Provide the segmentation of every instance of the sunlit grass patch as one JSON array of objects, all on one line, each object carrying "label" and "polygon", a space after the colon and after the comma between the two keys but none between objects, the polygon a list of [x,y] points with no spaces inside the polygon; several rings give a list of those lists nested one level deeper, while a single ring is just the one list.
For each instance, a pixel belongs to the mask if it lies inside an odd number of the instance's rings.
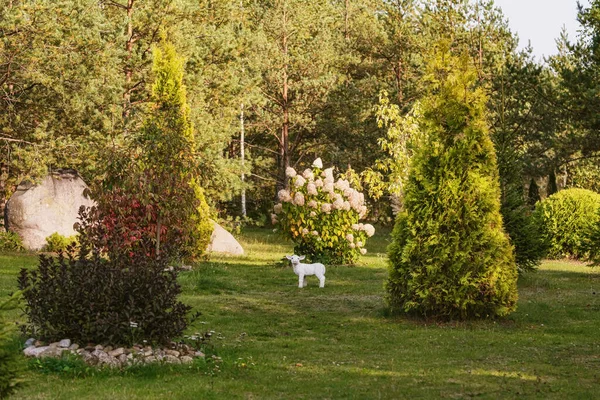
[{"label": "sunlit grass patch", "polygon": [[[398,316],[386,317],[383,283],[387,276],[385,252],[388,239],[380,229],[368,244],[376,249],[361,258],[356,266],[328,266],[325,288],[319,288],[317,279],[309,280],[308,288],[298,289],[296,276],[288,264],[279,262],[283,255],[291,253],[293,247],[268,230],[252,229],[239,237],[247,252],[244,257],[214,257],[181,274],[179,280],[183,288],[182,300],[203,314],[189,329],[189,333],[216,331],[206,353],[222,358],[219,370],[210,360],[193,368],[155,366],[141,370],[69,376],[63,373],[37,371],[34,367],[27,372],[30,384],[16,395],[15,399],[245,399],[249,398],[276,399],[338,398],[344,399],[459,398],[593,398],[599,385],[600,349],[597,338],[600,324],[600,294],[595,295],[600,269],[592,269],[580,263],[557,261],[545,261],[538,272],[526,274],[519,279],[519,309],[506,319],[443,322]],[[36,256],[1,256],[10,261],[0,265],[0,290],[4,293],[14,290],[19,267],[36,265]]]}]

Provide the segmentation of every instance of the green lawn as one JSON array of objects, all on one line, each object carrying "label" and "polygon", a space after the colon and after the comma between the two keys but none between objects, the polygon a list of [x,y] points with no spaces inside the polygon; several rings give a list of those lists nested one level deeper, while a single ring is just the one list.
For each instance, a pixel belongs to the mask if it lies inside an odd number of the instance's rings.
[{"label": "green lawn", "polygon": [[[207,351],[223,358],[218,373],[213,362],[195,364],[191,367],[157,367],[106,373],[87,373],[83,378],[61,373],[40,373],[31,368],[25,373],[29,384],[15,395],[15,399],[324,399],[466,398],[595,398],[600,388],[600,273],[581,264],[558,261],[545,262],[539,272],[521,277],[519,284],[520,299],[518,311],[505,320],[441,324],[385,315],[383,304],[383,282],[386,276],[385,249],[388,237],[379,233],[371,242],[370,251],[357,267],[328,267],[326,287],[319,290],[317,278],[309,277],[309,287],[300,290],[292,270],[280,263],[281,256],[291,251],[291,246],[282,243],[274,233],[263,229],[244,232],[241,241],[248,255],[241,258],[216,258],[181,276],[185,301],[204,314],[189,332],[213,330],[220,336]],[[14,290],[19,266],[35,264],[35,256],[0,256],[0,296]]]}]

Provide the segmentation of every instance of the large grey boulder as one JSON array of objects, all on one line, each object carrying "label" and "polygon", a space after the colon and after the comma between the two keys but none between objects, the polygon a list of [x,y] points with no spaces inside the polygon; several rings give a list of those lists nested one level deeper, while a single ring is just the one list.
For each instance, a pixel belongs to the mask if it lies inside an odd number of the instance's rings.
[{"label": "large grey boulder", "polygon": [[242,247],[236,239],[229,232],[213,221],[214,228],[208,248],[208,252],[212,252],[233,255],[243,255],[244,251]]},{"label": "large grey boulder", "polygon": [[25,248],[32,250],[39,250],[44,246],[46,237],[55,232],[65,236],[71,236],[76,234],[72,226],[78,221],[78,211],[81,205],[91,206],[95,203],[84,195],[87,185],[74,170],[58,170],[43,179],[40,184],[23,183],[19,185],[16,192],[12,195],[7,204],[7,214],[8,230],[15,232],[21,237]]}]

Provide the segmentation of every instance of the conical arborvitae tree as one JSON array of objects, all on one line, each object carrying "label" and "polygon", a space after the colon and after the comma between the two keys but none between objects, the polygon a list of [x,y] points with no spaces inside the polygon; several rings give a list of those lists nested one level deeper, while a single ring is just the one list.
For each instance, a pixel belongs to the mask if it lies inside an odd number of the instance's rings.
[{"label": "conical arborvitae tree", "polygon": [[500,209],[500,188],[494,147],[488,133],[485,116],[485,96],[480,89],[475,89],[476,73],[469,65],[467,56],[459,59],[443,51],[437,54],[429,64],[430,93],[423,100],[420,127],[427,138],[413,159],[405,196],[405,210],[398,216],[393,233],[393,241],[389,248],[390,272],[386,287],[388,304],[392,312],[404,312],[445,319],[504,316],[515,310],[518,296],[516,283],[518,275],[512,247],[504,230]]},{"label": "conical arborvitae tree", "polygon": [[105,181],[95,195],[99,209],[100,221],[89,228],[91,241],[109,254],[111,259],[122,258],[128,259],[138,253],[165,259],[198,259],[206,250],[213,228],[203,191],[198,182],[200,174],[193,127],[183,79],[184,73],[184,60],[178,56],[173,45],[163,40],[153,51],[153,80],[152,91],[145,121],[140,131],[131,135],[121,154],[116,151],[111,155]]},{"label": "conical arborvitae tree", "polygon": [[209,209],[199,183],[198,156],[195,147],[194,128],[191,121],[185,86],[183,82],[184,70],[184,59],[178,56],[173,45],[163,39],[162,44],[154,49],[154,83],[152,87],[153,109],[137,140],[140,151],[139,163],[146,178],[145,183],[148,195],[148,203],[155,206],[157,229],[156,249],[162,251],[161,242],[167,242],[167,246],[177,242],[182,256],[194,259],[202,255],[206,250],[213,228],[209,218]]},{"label": "conical arborvitae tree", "polygon": [[512,127],[496,127],[496,132],[492,135],[497,155],[501,192],[501,212],[505,229],[515,250],[515,257],[519,273],[535,271],[539,265],[546,252],[546,248],[539,225],[533,216],[533,208],[528,205],[522,183],[523,167],[517,150],[512,144],[515,140]]}]

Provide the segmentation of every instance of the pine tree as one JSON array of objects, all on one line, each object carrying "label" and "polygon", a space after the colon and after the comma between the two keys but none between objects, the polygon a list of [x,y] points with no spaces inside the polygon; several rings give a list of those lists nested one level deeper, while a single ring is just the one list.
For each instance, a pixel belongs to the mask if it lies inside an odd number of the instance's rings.
[{"label": "pine tree", "polygon": [[427,76],[431,92],[423,100],[422,108],[423,116],[419,123],[423,133],[427,138],[414,157],[405,193],[405,211],[398,216],[389,252],[390,273],[386,286],[388,304],[391,310],[449,319],[459,318],[504,316],[515,310],[517,299],[517,271],[512,247],[504,230],[500,210],[500,189],[495,153],[486,122],[486,98],[481,89],[475,89],[476,71],[470,66],[468,56],[458,58],[449,54],[446,45],[442,43],[429,62]]}]

